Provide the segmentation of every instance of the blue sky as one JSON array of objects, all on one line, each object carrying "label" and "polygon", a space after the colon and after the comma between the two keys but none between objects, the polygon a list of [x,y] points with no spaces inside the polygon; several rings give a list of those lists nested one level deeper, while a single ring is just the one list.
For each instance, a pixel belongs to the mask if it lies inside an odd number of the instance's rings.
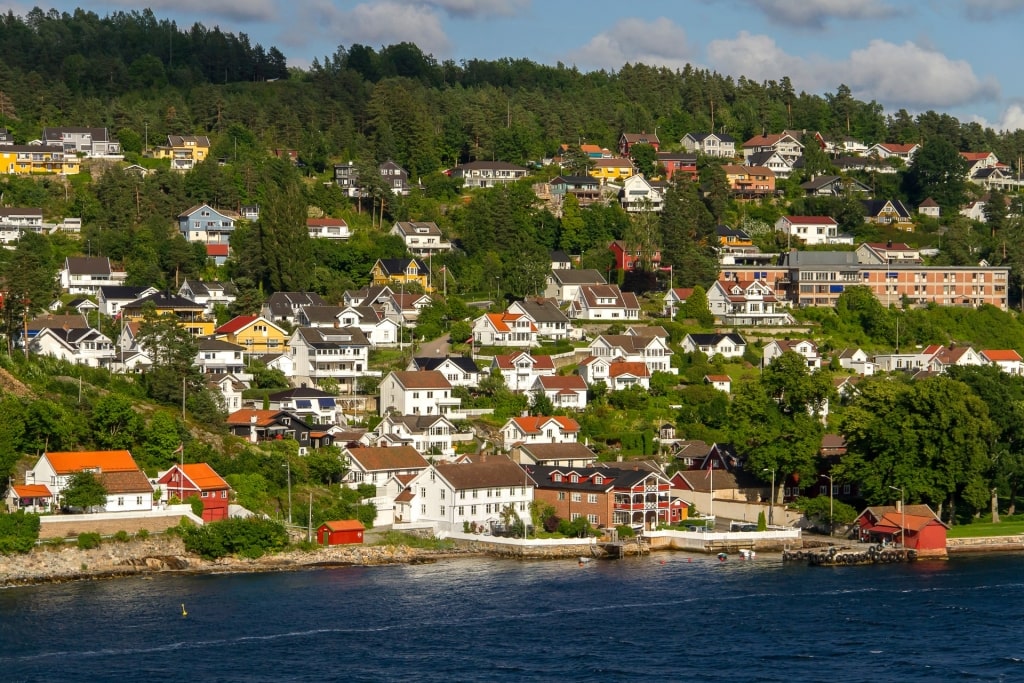
[{"label": "blue sky", "polygon": [[[649,0],[640,3],[617,0],[291,0],[154,0],[150,5],[158,17],[170,17],[187,26],[196,21],[230,31],[247,33],[254,42],[278,46],[294,66],[308,66],[314,57],[332,54],[338,46],[361,43],[377,47],[407,39],[440,59],[523,57],[539,62],[574,64],[583,69],[616,69],[628,61],[679,67],[687,63],[761,81],[790,76],[796,89],[823,95],[845,82],[860,99],[880,101],[888,113],[902,107],[914,113],[932,109],[1002,129],[1024,128],[1024,81],[1020,77],[1020,28],[1024,23],[1024,0]],[[68,11],[80,6],[100,14],[141,7],[130,0],[106,0],[88,3],[52,0],[49,6]],[[0,0],[0,9],[22,15],[32,4]]]}]

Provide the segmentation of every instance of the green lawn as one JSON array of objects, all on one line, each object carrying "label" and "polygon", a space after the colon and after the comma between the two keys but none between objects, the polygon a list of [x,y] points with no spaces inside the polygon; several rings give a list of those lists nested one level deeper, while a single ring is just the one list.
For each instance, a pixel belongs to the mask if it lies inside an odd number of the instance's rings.
[{"label": "green lawn", "polygon": [[970,524],[953,526],[946,535],[950,538],[959,538],[1005,536],[1011,536],[1024,533],[1024,520],[1016,517],[997,524],[989,522],[978,522]]}]

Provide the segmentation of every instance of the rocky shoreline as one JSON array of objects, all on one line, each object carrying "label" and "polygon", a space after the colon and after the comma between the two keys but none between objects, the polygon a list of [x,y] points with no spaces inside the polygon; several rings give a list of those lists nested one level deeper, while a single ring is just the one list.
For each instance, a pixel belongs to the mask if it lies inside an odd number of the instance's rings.
[{"label": "rocky shoreline", "polygon": [[56,548],[42,545],[26,555],[0,555],[0,587],[9,587],[136,576],[159,573],[200,574],[287,571],[338,566],[369,566],[429,562],[454,557],[482,556],[481,552],[469,550],[434,550],[395,546],[337,546],[309,551],[295,550],[254,559],[228,557],[210,561],[186,552],[180,539],[169,537],[124,542],[108,542],[96,549],[84,550],[71,546]]}]

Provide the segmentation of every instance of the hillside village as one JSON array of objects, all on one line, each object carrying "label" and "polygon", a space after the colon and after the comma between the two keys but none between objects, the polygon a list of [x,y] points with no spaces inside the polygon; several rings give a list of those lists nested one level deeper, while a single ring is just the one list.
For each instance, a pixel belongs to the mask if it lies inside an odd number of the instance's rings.
[{"label": "hillside village", "polygon": [[[12,119],[0,132],[0,168],[7,175],[0,224],[4,255],[4,369],[12,374],[65,376],[88,382],[89,415],[110,428],[95,435],[18,442],[4,460],[7,509],[50,514],[73,508],[64,494],[78,472],[96,473],[106,496],[93,510],[146,517],[195,496],[205,522],[256,512],[292,518],[293,469],[320,523],[361,510],[366,527],[492,532],[543,525],[551,517],[591,528],[680,526],[717,508],[745,521],[808,509],[813,498],[829,498],[827,528],[854,522],[848,511],[895,501],[929,503],[946,523],[1015,505],[1024,459],[1012,404],[1024,397],[1024,331],[1014,310],[1022,306],[1020,170],[986,149],[959,149],[940,135],[912,142],[785,128],[736,139],[713,125],[659,137],[658,127],[619,129],[607,146],[564,138],[538,158],[462,156],[431,168],[332,151],[318,168],[308,149],[267,147],[242,131],[155,124],[126,146],[103,121],[82,119],[37,129]],[[159,415],[168,428],[161,443],[146,437]],[[98,405],[139,414],[97,414]]]}]

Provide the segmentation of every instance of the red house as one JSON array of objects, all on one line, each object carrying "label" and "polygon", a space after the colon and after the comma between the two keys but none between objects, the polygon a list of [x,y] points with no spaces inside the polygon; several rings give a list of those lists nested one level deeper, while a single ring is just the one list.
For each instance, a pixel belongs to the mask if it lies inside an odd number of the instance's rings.
[{"label": "red house", "polygon": [[651,266],[658,267],[661,262],[661,253],[659,249],[644,253],[637,249],[627,246],[625,242],[621,240],[614,240],[609,247],[615,258],[615,268],[618,270],[630,271],[635,269],[638,262],[643,262]]},{"label": "red house", "polygon": [[229,513],[230,485],[207,464],[203,463],[194,464],[176,465],[159,477],[157,483],[165,489],[168,497],[176,496],[183,501],[193,495],[199,495],[203,504],[203,522],[217,521],[227,519]]},{"label": "red house", "polygon": [[897,506],[878,506],[866,508],[855,521],[860,542],[874,542],[901,543],[907,548],[916,550],[919,557],[946,557],[946,537],[948,526],[938,518],[928,505],[908,505],[902,510]]},{"label": "red house", "polygon": [[362,544],[365,528],[362,523],[357,520],[326,521],[317,528],[317,541],[322,545]]}]

